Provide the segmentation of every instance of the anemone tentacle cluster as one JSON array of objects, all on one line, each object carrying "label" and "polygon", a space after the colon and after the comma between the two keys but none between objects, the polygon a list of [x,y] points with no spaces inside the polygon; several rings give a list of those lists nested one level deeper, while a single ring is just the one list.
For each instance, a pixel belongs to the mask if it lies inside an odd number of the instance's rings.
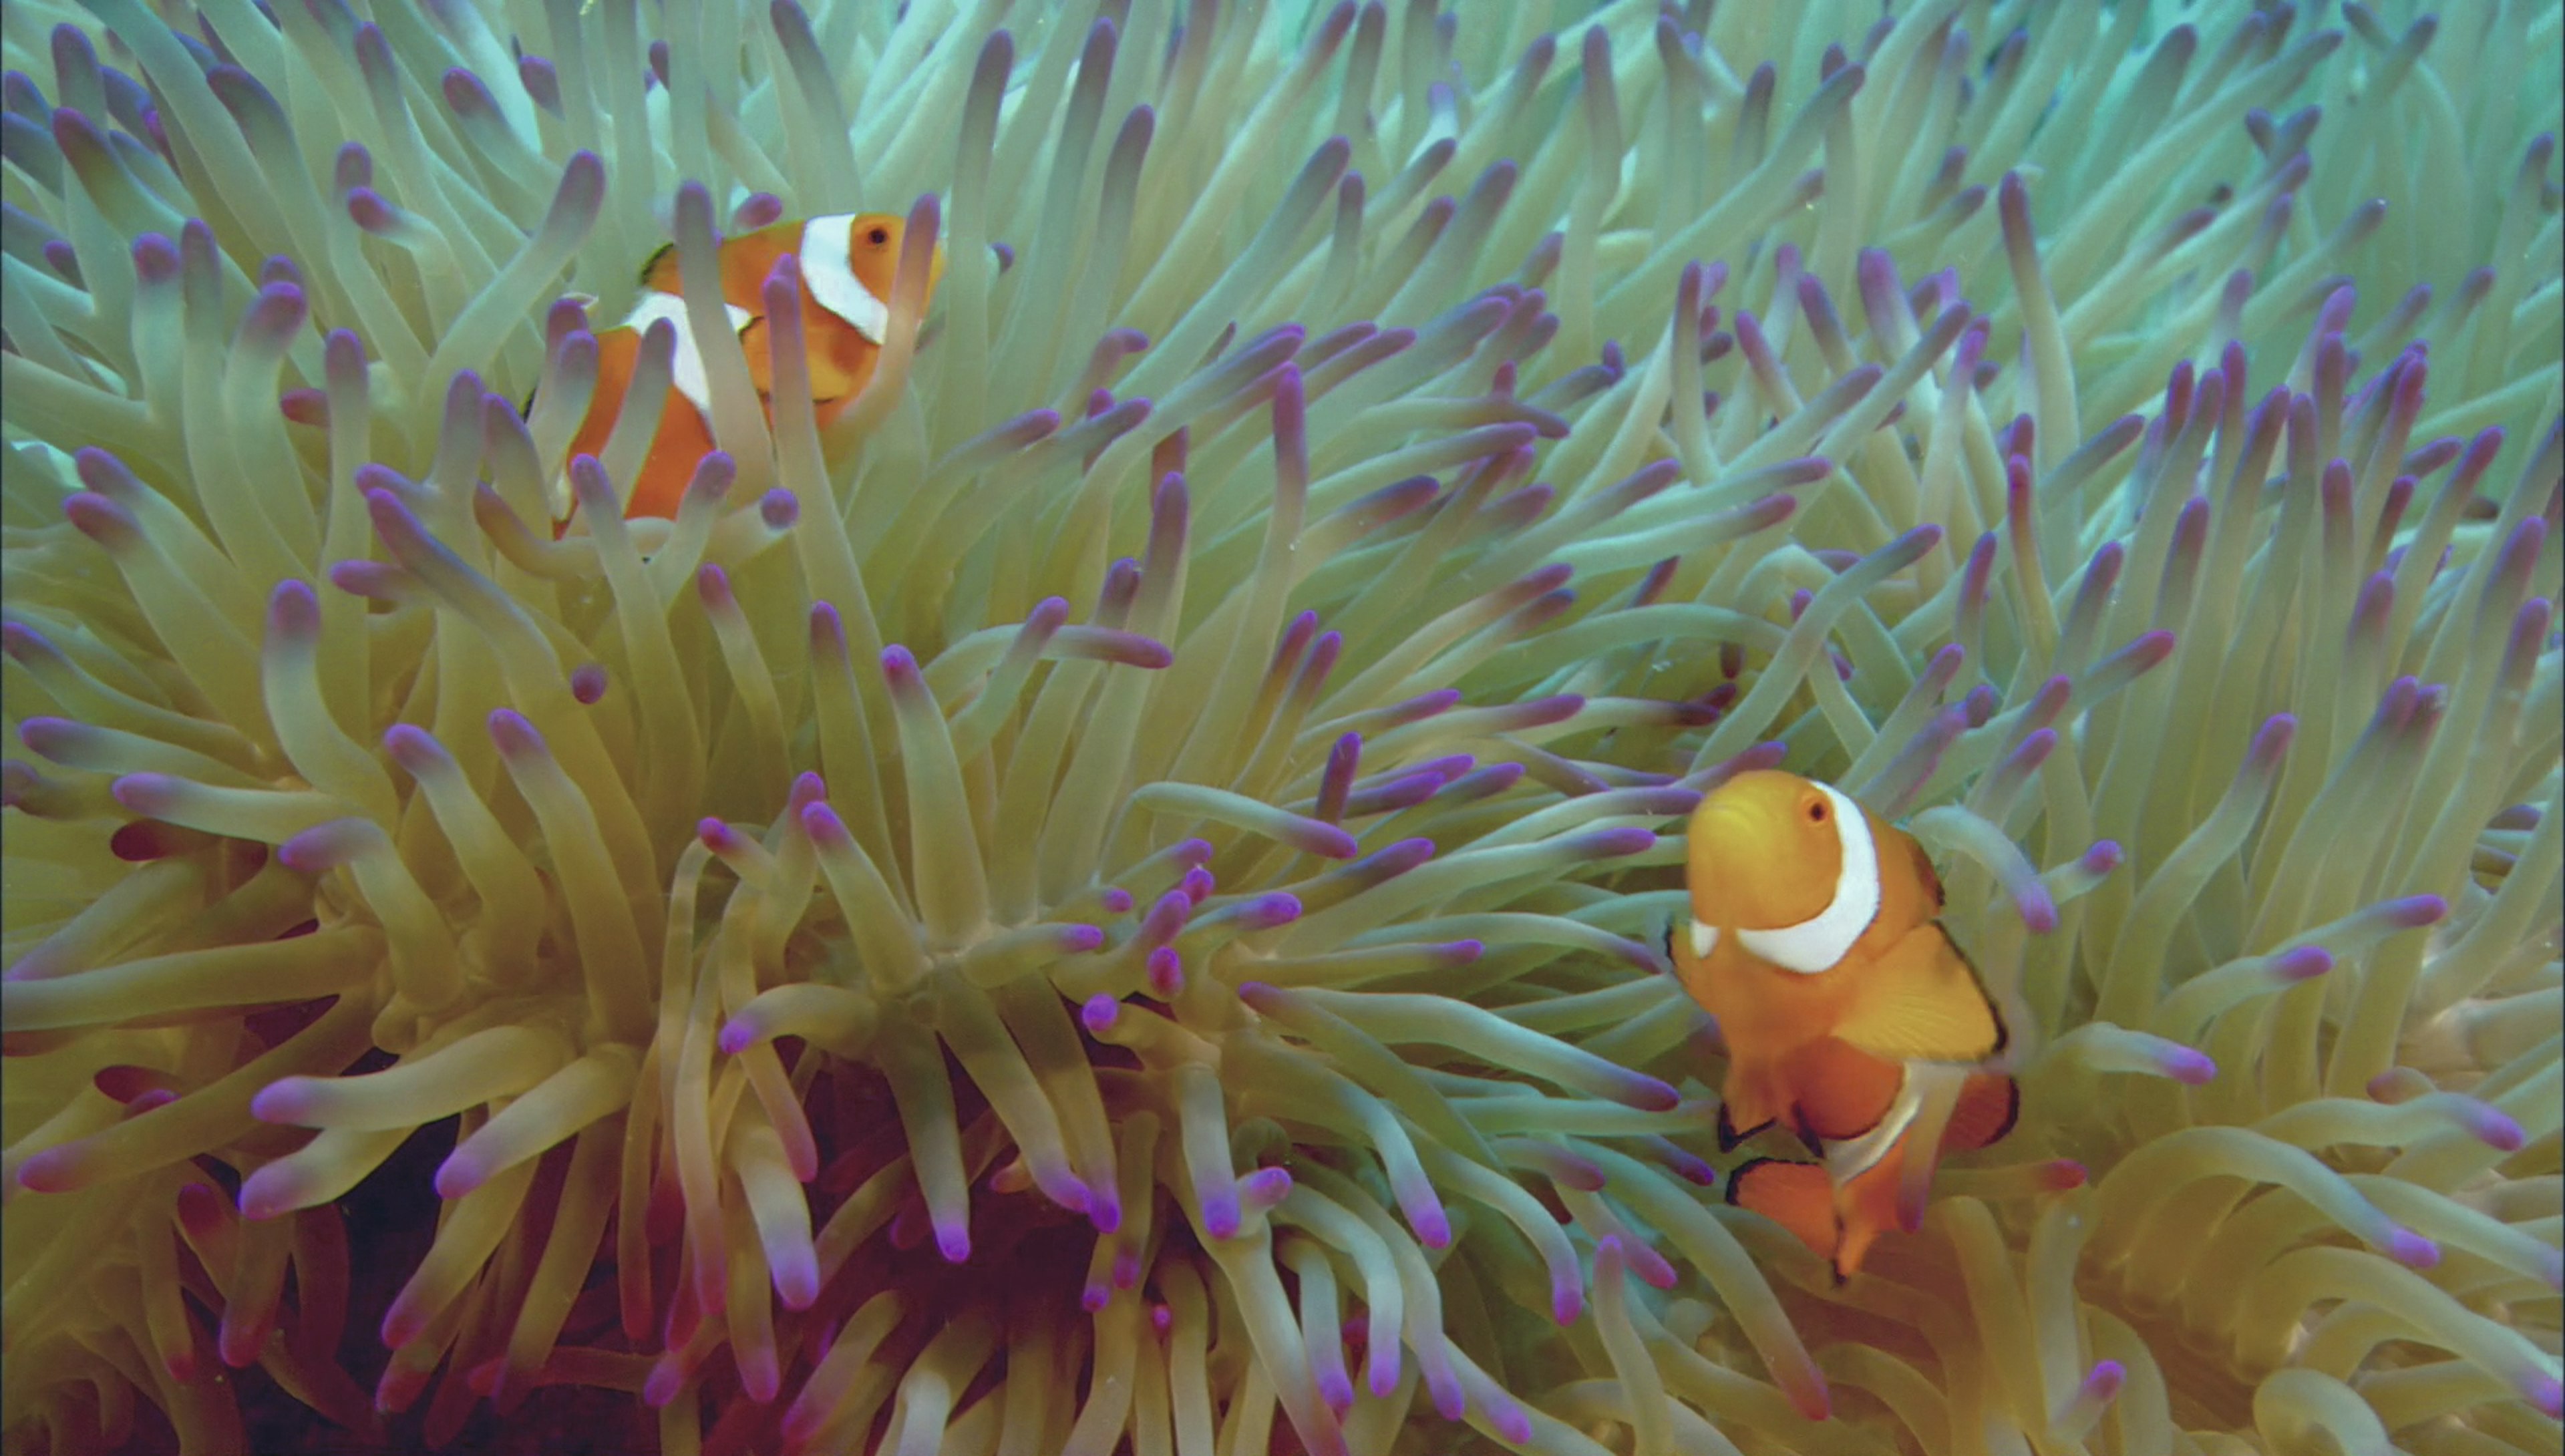
[{"label": "anemone tentacle cluster", "polygon": [[[10,1451],[476,1448],[887,1453],[2221,1453],[2554,1451],[2560,1434],[2560,926],[2565,864],[2558,7],[1929,1],[1911,5],[1008,3],[13,0],[6,12],[0,576],[7,586],[0,1423]],[[1740,767],[1787,763],[1908,824],[1946,866],[1951,920],[2006,1014],[2021,1125],[1941,1173],[1921,1221],[1850,1282],[1717,1191],[1721,1034],[1664,973],[1689,809]],[[704,350],[715,439],[673,521],[621,519],[654,404],[573,459],[605,326],[668,238],[700,286],[725,227],[905,206],[908,242],[873,382],[824,429],[804,402],[796,269],[769,277],[774,413],[720,330]],[[548,530],[562,477],[585,527]]]}]

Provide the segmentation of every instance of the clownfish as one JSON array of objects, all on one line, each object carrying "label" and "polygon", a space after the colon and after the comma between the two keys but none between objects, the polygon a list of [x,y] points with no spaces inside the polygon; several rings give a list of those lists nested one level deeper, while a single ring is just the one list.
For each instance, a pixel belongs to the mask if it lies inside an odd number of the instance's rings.
[{"label": "clownfish", "polygon": [[[723,240],[718,251],[721,294],[760,397],[772,415],[773,370],[762,296],[764,282],[780,257],[797,255],[804,285],[802,320],[812,395],[822,428],[859,395],[873,374],[887,330],[892,282],[903,247],[905,219],[896,214],[867,213],[783,221]],[[689,327],[676,246],[661,247],[643,268],[639,298],[619,326],[598,332],[597,385],[570,453],[601,454],[635,371],[643,335],[658,319],[672,320],[676,331],[670,390],[637,477],[625,484],[625,516],[673,518],[697,463],[715,448],[710,426],[711,394],[704,354]],[[945,259],[939,246],[929,269],[928,298],[942,275]]]},{"label": "clownfish", "polygon": [[1723,1149],[1777,1123],[1797,1134],[1822,1162],[1751,1161],[1731,1175],[1729,1201],[1776,1219],[1849,1278],[1879,1233],[1899,1225],[1898,1194],[1923,1106],[1958,1081],[1958,1101],[1939,1146],[1923,1154],[1989,1143],[2009,1128],[2019,1097],[2010,1078],[1969,1071],[2006,1045],[2004,1022],[1970,962],[1939,923],[1943,886],[1921,845],[1830,786],[1776,770],[1741,774],[1706,797],[1691,818],[1686,861],[1690,922],[1669,936],[1677,973],[1688,994],[1718,1020],[1731,1053],[1717,1128]]}]

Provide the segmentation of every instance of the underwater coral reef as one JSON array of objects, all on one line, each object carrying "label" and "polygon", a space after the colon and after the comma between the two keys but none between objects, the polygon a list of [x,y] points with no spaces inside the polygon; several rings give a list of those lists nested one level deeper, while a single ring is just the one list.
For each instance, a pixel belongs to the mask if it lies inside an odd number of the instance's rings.
[{"label": "underwater coral reef", "polygon": [[[2557,157],[2565,5],[2007,0],[1825,3],[1130,0],[11,0],[0,23],[0,549],[6,845],[0,848],[0,1426],[9,1452],[468,1451],[1153,1456],[2548,1453],[2560,1443],[2565,656],[2558,629],[2565,310]],[[1851,1279],[1724,1187],[1778,1131],[1723,1151],[1715,1124],[1727,1040],[1670,973],[1692,809],[1740,771],[1780,766],[1836,786],[1932,853],[2022,1093],[2009,1136],[1953,1157]],[[726,301],[725,237],[862,211],[897,220],[855,390],[831,396],[804,342],[848,267],[791,255]],[[711,442],[666,514],[625,513],[659,421],[697,391]],[[636,350],[605,345],[671,241],[684,278]],[[635,381],[596,453],[573,453],[604,376]]]}]

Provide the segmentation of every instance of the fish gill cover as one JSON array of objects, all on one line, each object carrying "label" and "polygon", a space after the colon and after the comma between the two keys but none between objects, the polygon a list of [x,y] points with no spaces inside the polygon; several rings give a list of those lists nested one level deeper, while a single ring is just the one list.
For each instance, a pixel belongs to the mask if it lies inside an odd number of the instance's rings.
[{"label": "fish gill cover", "polygon": [[[5,384],[5,1200],[0,1416],[10,1451],[534,1450],[1260,1456],[1268,1452],[2553,1452],[2558,1437],[2560,843],[2558,5],[2026,3],[1547,5],[466,0],[11,0],[4,25]],[[1691,806],[1740,767],[1785,764],[1910,825],[1947,873],[1950,921],[2007,1018],[2020,1125],[1944,1170],[1917,1235],[1889,1235],[1851,1281],[1716,1189],[1721,1039],[1665,967]],[[570,460],[607,326],[670,238],[703,281],[724,231],[869,208],[908,221],[877,369],[823,426],[779,326],[771,418],[726,332],[701,334],[714,439],[672,520],[621,518],[640,427]],[[788,321],[803,277],[781,268],[761,296]],[[588,529],[545,529],[563,477]]]}]

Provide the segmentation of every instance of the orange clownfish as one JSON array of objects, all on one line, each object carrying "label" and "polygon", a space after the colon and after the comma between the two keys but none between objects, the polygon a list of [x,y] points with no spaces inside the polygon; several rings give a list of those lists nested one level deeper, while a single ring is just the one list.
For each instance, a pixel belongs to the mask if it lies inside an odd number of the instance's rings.
[{"label": "orange clownfish", "polygon": [[1679,977],[1689,994],[1718,1020],[1731,1053],[1718,1123],[1723,1148],[1780,1122],[1822,1157],[1819,1165],[1756,1159],[1731,1176],[1729,1201],[1773,1217],[1849,1277],[1879,1233],[1900,1224],[1897,1203],[1913,1126],[1929,1096],[1963,1081],[1941,1148],[1984,1145],[2008,1129],[2018,1095],[2009,1078],[1968,1071],[2005,1045],[2004,1024],[1970,963],[1939,923],[1943,889],[1927,854],[1911,836],[1874,818],[1836,788],[1775,770],[1743,773],[1704,798],[1690,822],[1687,874],[1691,921],[1670,937]]},{"label": "orange clownfish", "polygon": [[[888,301],[903,244],[905,219],[896,214],[868,213],[783,221],[723,240],[719,250],[721,293],[761,398],[770,407],[773,375],[762,297],[763,284],[778,260],[789,253],[798,257],[804,285],[803,324],[813,398],[822,427],[861,392],[872,376],[888,325]],[[620,326],[598,332],[597,383],[570,453],[600,454],[631,382],[645,330],[662,318],[676,328],[670,391],[642,466],[625,488],[625,516],[673,518],[698,461],[715,448],[709,422],[711,394],[703,352],[688,326],[677,249],[671,243],[654,254],[641,275],[642,293]],[[929,298],[944,269],[940,246],[929,271]]]}]

